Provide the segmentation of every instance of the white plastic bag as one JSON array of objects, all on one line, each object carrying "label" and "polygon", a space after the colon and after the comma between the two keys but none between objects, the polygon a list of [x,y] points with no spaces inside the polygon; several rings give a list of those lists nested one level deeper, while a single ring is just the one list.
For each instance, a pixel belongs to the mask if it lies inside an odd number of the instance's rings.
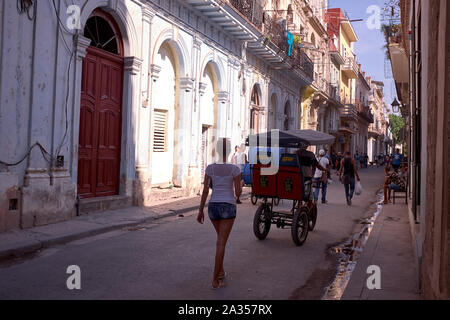
[{"label": "white plastic bag", "polygon": [[361,181],[357,181],[355,187],[355,194],[359,196],[360,195],[361,195],[363,191],[362,186],[360,182]]}]

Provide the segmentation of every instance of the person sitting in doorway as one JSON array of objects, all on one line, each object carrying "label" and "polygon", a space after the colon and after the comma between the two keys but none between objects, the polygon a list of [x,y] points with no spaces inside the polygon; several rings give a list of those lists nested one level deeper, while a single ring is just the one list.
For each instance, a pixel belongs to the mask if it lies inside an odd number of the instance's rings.
[{"label": "person sitting in doorway", "polygon": [[402,169],[402,173],[399,173],[397,167],[394,167],[393,171],[391,173],[391,168],[388,164],[385,168],[386,180],[385,178],[384,189],[384,204],[387,204],[391,202],[391,190],[400,191],[401,191],[405,190],[406,186],[406,181],[403,168]]}]

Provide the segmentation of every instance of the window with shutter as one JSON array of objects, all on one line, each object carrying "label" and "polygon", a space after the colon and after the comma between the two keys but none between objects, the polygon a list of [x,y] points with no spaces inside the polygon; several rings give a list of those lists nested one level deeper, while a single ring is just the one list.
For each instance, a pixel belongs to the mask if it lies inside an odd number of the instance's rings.
[{"label": "window with shutter", "polygon": [[153,148],[153,152],[167,152],[167,110],[155,110],[154,112],[153,131],[154,129]]}]

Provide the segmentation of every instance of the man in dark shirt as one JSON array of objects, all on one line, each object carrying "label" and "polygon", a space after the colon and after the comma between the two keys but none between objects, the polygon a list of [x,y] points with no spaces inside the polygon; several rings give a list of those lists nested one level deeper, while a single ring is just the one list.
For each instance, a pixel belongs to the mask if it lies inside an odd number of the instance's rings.
[{"label": "man in dark shirt", "polygon": [[321,166],[318,162],[314,153],[306,149],[306,147],[302,147],[297,151],[297,155],[304,179],[305,184],[304,189],[305,201],[311,199],[312,192],[311,183],[316,168],[325,172],[328,171]]}]

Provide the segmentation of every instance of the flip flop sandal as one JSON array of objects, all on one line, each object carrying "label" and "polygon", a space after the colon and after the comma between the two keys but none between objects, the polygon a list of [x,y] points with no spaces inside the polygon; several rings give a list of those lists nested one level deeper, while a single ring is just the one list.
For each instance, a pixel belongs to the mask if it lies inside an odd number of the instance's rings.
[{"label": "flip flop sandal", "polygon": [[216,290],[220,288],[226,287],[227,285],[223,280],[219,280],[219,285],[216,287],[215,288],[212,284],[211,287],[211,289],[214,290]]},{"label": "flip flop sandal", "polygon": [[220,280],[224,280],[226,278],[227,274],[226,271],[224,274],[219,276],[218,278],[219,282]]}]

